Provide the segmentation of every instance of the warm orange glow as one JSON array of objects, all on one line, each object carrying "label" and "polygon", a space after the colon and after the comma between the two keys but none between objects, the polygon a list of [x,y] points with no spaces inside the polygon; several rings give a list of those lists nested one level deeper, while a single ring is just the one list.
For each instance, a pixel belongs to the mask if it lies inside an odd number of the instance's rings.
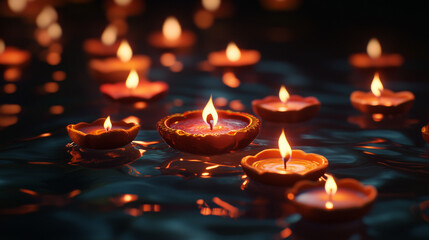
[{"label": "warm orange glow", "polygon": [[136,70],[132,69],[129,74],[125,83],[126,87],[130,89],[136,89],[139,83],[139,77],[136,71]]},{"label": "warm orange glow", "polygon": [[284,129],[282,129],[282,132],[279,138],[278,143],[280,153],[285,163],[285,167],[286,166],[286,162],[291,158],[292,152],[291,148],[286,138],[284,131]]},{"label": "warm orange glow", "polygon": [[173,41],[178,39],[180,37],[181,33],[182,32],[181,27],[178,21],[175,17],[169,16],[165,21],[163,25],[162,31],[164,36],[167,40]]},{"label": "warm orange glow", "polygon": [[236,88],[240,86],[240,81],[235,75],[233,72],[225,72],[222,79],[224,84],[232,88]]},{"label": "warm orange glow", "polygon": [[49,112],[54,115],[58,115],[63,113],[64,111],[64,107],[61,105],[53,105],[55,106],[51,106],[49,109]]},{"label": "warm orange glow", "polygon": [[176,61],[171,67],[170,65],[170,70],[173,72],[179,72],[183,70],[183,63],[179,61]]},{"label": "warm orange glow", "polygon": [[[205,122],[213,127],[217,124],[218,119],[218,115],[215,108],[213,104],[212,97],[213,96],[211,96],[203,111],[202,115],[203,119]],[[213,120],[211,125],[207,120],[207,118],[210,114]]]},{"label": "warm orange glow", "polygon": [[371,90],[374,95],[378,97],[380,97],[383,90],[384,89],[379,77],[379,74],[377,73],[375,73],[373,80],[371,84]]},{"label": "warm orange glow", "polygon": [[19,68],[11,67],[13,68],[8,68],[4,71],[3,75],[5,80],[11,82],[16,81],[21,77],[22,73],[22,72]]},{"label": "warm orange glow", "polygon": [[104,128],[106,131],[110,131],[112,127],[112,124],[110,120],[110,116],[108,116],[105,121],[104,124]]},{"label": "warm orange glow", "polygon": [[130,61],[133,55],[132,49],[127,41],[127,40],[123,40],[120,45],[117,51],[117,56],[122,62],[126,62]]},{"label": "warm orange glow", "polygon": [[123,203],[127,203],[133,201],[135,201],[138,197],[136,195],[132,194],[124,194],[121,199],[121,200]]},{"label": "warm orange glow", "polygon": [[194,22],[196,26],[202,29],[207,29],[212,26],[214,21],[214,17],[212,13],[208,11],[204,10],[199,10],[195,12],[194,17]]},{"label": "warm orange glow", "polygon": [[166,67],[170,67],[174,65],[176,62],[176,56],[172,53],[163,53],[160,58],[160,61],[162,65]]},{"label": "warm orange glow", "polygon": [[380,57],[382,53],[382,49],[380,44],[377,38],[371,38],[369,42],[368,41],[367,50],[367,54],[372,58],[376,58]]},{"label": "warm orange glow", "polygon": [[27,4],[27,0],[8,0],[8,5],[10,9],[14,12],[21,12],[25,9]]},{"label": "warm orange glow", "polygon": [[206,10],[211,11],[216,11],[219,7],[221,3],[221,0],[202,0],[202,5]]},{"label": "warm orange glow", "polygon": [[56,10],[51,6],[46,6],[38,15],[36,19],[36,23],[39,28],[45,28],[49,26],[52,23],[56,21],[57,21],[58,17]]},{"label": "warm orange glow", "polygon": [[59,86],[58,83],[54,82],[48,82],[44,84],[44,91],[48,93],[54,93],[58,91],[59,90]]},{"label": "warm orange glow", "polygon": [[133,1],[131,0],[114,0],[115,3],[120,6],[124,6],[128,5]]},{"label": "warm orange glow", "polygon": [[327,180],[325,184],[325,190],[327,194],[333,196],[337,191],[337,185],[335,181],[335,180],[332,175],[330,175],[326,174],[327,178]]},{"label": "warm orange glow", "polygon": [[241,57],[241,52],[237,46],[234,42],[230,42],[227,47],[226,50],[226,55],[228,59],[229,60],[233,62],[238,61]]},{"label": "warm orange glow", "polygon": [[2,54],[4,52],[5,48],[5,44],[4,40],[0,39],[0,54]]},{"label": "warm orange glow", "polygon": [[145,109],[147,107],[147,103],[142,101],[140,101],[133,104],[134,108],[139,109]]},{"label": "warm orange glow", "polygon": [[237,111],[241,111],[245,110],[245,106],[244,105],[241,101],[242,100],[237,99],[235,100],[230,101],[229,106],[232,109]]},{"label": "warm orange glow", "polygon": [[113,25],[108,25],[103,32],[101,36],[101,40],[103,44],[109,46],[116,42],[117,38],[117,28]]},{"label": "warm orange glow", "polygon": [[214,102],[215,106],[221,107],[225,107],[228,103],[228,100],[226,98],[222,97],[219,97],[215,99]]},{"label": "warm orange glow", "polygon": [[382,121],[384,117],[384,115],[380,113],[375,113],[377,114],[372,114],[372,117],[373,121],[378,122]]},{"label": "warm orange glow", "polygon": [[284,86],[285,85],[282,85],[280,90],[279,93],[279,97],[282,102],[285,103],[287,102],[290,96],[288,92]]},{"label": "warm orange glow", "polygon": [[66,77],[66,73],[63,71],[59,70],[54,72],[53,72],[52,76],[53,80],[58,81],[64,81]]},{"label": "warm orange glow", "polygon": [[47,32],[50,38],[55,40],[60,38],[62,35],[62,30],[61,26],[57,23],[51,23],[47,29]]},{"label": "warm orange glow", "polygon": [[21,106],[17,104],[3,104],[1,105],[0,106],[0,114],[3,115],[12,115],[17,114],[21,112]]},{"label": "warm orange glow", "polygon": [[332,209],[333,207],[333,203],[331,201],[327,201],[325,204],[325,208],[328,209]]},{"label": "warm orange glow", "polygon": [[12,94],[16,92],[17,88],[15,84],[11,83],[7,83],[9,84],[5,84],[3,88],[3,91],[8,94]]}]

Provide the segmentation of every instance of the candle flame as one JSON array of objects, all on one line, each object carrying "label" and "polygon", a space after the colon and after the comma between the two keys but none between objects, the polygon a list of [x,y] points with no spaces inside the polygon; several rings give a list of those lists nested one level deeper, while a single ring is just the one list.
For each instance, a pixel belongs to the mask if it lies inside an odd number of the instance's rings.
[{"label": "candle flame", "polygon": [[289,161],[292,155],[292,150],[286,138],[284,131],[284,129],[282,129],[282,132],[279,138],[278,143],[280,153],[284,162],[285,167],[286,169],[286,162]]},{"label": "candle flame", "polygon": [[369,42],[368,41],[367,50],[367,54],[372,58],[376,58],[380,57],[382,53],[382,49],[380,44],[377,38],[371,38]]},{"label": "candle flame", "polygon": [[333,196],[337,191],[337,185],[335,181],[335,180],[332,175],[330,175],[326,174],[327,178],[327,180],[325,184],[325,190],[327,194]]},{"label": "candle flame", "polygon": [[[204,121],[213,128],[217,123],[218,119],[218,115],[212,101],[212,96],[211,96],[203,111],[202,116]],[[212,118],[212,123],[210,123],[210,121]]]},{"label": "candle flame", "polygon": [[182,32],[181,27],[178,21],[175,17],[171,16],[165,20],[162,30],[164,37],[168,40],[173,41],[178,39],[180,37],[181,33]]},{"label": "candle flame", "polygon": [[104,124],[104,128],[106,131],[110,131],[112,127],[112,124],[110,120],[110,116],[108,116],[105,121]]},{"label": "candle flame", "polygon": [[128,5],[133,1],[131,0],[114,0],[115,3],[120,6],[124,6]]},{"label": "candle flame", "polygon": [[21,12],[25,9],[27,4],[27,0],[8,0],[8,5],[10,9],[14,12]]},{"label": "candle flame", "polygon": [[229,60],[233,62],[238,61],[241,57],[241,52],[240,50],[234,42],[230,42],[227,47],[226,50],[226,55],[228,59]]},{"label": "candle flame", "polygon": [[136,70],[132,69],[129,74],[125,83],[126,87],[130,89],[136,89],[139,83],[139,77],[136,71]]},{"label": "candle flame", "polygon": [[133,54],[132,50],[127,40],[122,40],[122,41],[117,51],[117,57],[123,62],[128,62],[132,58]]},{"label": "candle flame", "polygon": [[58,16],[56,10],[51,6],[47,6],[37,15],[36,19],[36,23],[39,28],[45,28],[49,26],[52,23],[56,21],[57,21]]},{"label": "candle flame", "polygon": [[5,43],[3,39],[0,39],[0,53],[1,55],[4,51],[6,47],[5,44]]},{"label": "candle flame", "polygon": [[61,26],[57,23],[51,23],[47,29],[48,35],[53,39],[58,39],[60,38],[62,34],[62,30]]},{"label": "candle flame", "polygon": [[383,90],[384,89],[379,77],[379,74],[377,73],[375,73],[373,80],[371,84],[371,90],[373,94],[377,97],[380,97]]},{"label": "candle flame", "polygon": [[219,7],[221,3],[221,0],[202,0],[202,5],[206,10],[211,11],[216,11]]},{"label": "candle flame", "polygon": [[117,36],[117,31],[116,27],[112,25],[108,25],[103,32],[101,36],[101,40],[103,44],[107,46],[111,45],[116,42]]},{"label": "candle flame", "polygon": [[284,85],[282,85],[279,92],[279,97],[281,101],[281,102],[286,103],[288,100],[290,96]]}]

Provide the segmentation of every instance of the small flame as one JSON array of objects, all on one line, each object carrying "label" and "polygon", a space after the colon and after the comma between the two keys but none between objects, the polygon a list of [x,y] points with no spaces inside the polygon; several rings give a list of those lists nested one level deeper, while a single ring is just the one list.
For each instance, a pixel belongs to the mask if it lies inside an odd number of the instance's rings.
[{"label": "small flame", "polygon": [[288,100],[290,96],[288,92],[284,86],[285,85],[282,85],[280,90],[279,93],[279,97],[281,101],[281,102],[286,103]]},{"label": "small flame", "polygon": [[129,41],[123,40],[120,45],[117,51],[117,57],[123,62],[128,62],[132,58],[133,54],[132,50],[128,42]]},{"label": "small flame", "polygon": [[337,191],[337,185],[335,181],[335,180],[332,175],[330,175],[326,174],[327,178],[327,180],[325,184],[325,190],[328,195],[333,196]]},{"label": "small flame", "polygon": [[5,48],[6,48],[5,43],[1,38],[0,40],[0,54],[2,54],[4,52]]},{"label": "small flame", "polygon": [[61,26],[57,23],[51,23],[47,29],[48,35],[53,39],[58,39],[60,38],[62,34],[62,30]]},{"label": "small flame", "polygon": [[108,116],[105,121],[104,124],[104,128],[106,131],[110,131],[112,127],[112,124],[110,120],[110,116]]},{"label": "small flame", "polygon": [[286,162],[290,160],[292,154],[292,150],[285,136],[284,129],[282,129],[282,132],[279,138],[278,143],[280,153],[284,162],[285,167],[286,169]]},{"label": "small flame", "polygon": [[57,21],[58,16],[56,10],[51,6],[46,6],[38,15],[36,19],[36,23],[39,28],[45,28],[49,26],[52,23],[56,21]]},{"label": "small flame", "polygon": [[368,41],[367,50],[367,54],[372,58],[376,58],[380,57],[382,53],[382,49],[380,44],[377,38],[371,38],[369,42]]},{"label": "small flame", "polygon": [[[204,121],[213,128],[217,123],[218,119],[218,115],[215,108],[213,104],[212,97],[213,96],[211,96],[203,111],[202,116]],[[212,124],[209,123],[208,118],[210,114],[212,119]]]},{"label": "small flame", "polygon": [[206,10],[211,11],[216,11],[219,7],[221,3],[221,0],[202,0],[202,5]]},{"label": "small flame", "polygon": [[132,1],[133,0],[114,0],[115,3],[120,6],[125,6],[129,5]]},{"label": "small flame", "polygon": [[228,59],[229,60],[233,62],[238,61],[241,57],[241,52],[240,50],[234,42],[230,42],[227,47],[226,50],[226,55]]},{"label": "small flame", "polygon": [[380,97],[383,90],[384,89],[379,77],[379,74],[377,73],[375,73],[373,80],[371,84],[371,90],[373,94],[377,97]]},{"label": "small flame", "polygon": [[126,87],[130,89],[136,89],[139,83],[139,77],[136,71],[136,70],[132,69],[129,74],[125,83]]},{"label": "small flame", "polygon": [[117,36],[117,28],[113,25],[108,25],[103,32],[101,36],[101,40],[103,44],[107,46],[111,45],[116,42]]},{"label": "small flame", "polygon": [[175,17],[171,16],[165,20],[162,30],[164,37],[168,40],[173,41],[178,39],[180,37],[181,33],[182,32],[181,27],[178,21]]},{"label": "small flame", "polygon": [[8,0],[8,5],[10,9],[14,12],[21,12],[25,9],[27,4],[27,0]]}]

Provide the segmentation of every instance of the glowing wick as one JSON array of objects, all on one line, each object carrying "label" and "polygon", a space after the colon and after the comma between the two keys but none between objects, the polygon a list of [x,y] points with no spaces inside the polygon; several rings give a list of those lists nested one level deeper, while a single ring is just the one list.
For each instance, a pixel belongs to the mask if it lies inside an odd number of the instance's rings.
[{"label": "glowing wick", "polygon": [[139,77],[135,69],[131,70],[129,74],[125,83],[126,87],[129,89],[136,89],[139,83]]},{"label": "glowing wick", "polygon": [[241,52],[237,46],[234,42],[230,42],[227,47],[226,52],[227,59],[233,62],[234,62],[238,61],[241,57]]},{"label": "glowing wick", "polygon": [[327,178],[327,180],[325,184],[325,190],[328,195],[328,200],[325,205],[326,208],[328,209],[332,209],[333,207],[333,203],[332,201],[333,197],[337,191],[337,186],[334,178],[330,175],[326,174]]},{"label": "glowing wick", "polygon": [[112,124],[110,120],[110,116],[108,116],[105,121],[104,124],[104,128],[106,131],[110,131],[112,127]]},{"label": "glowing wick", "polygon": [[371,84],[371,90],[373,94],[377,97],[380,97],[382,92],[384,89],[379,77],[379,74],[377,73],[375,73],[373,80]]},{"label": "glowing wick", "polygon": [[203,111],[202,116],[204,121],[210,126],[210,130],[213,130],[214,127],[217,123],[218,119],[218,115],[215,108],[212,100],[212,96],[211,96]]},{"label": "glowing wick", "polygon": [[287,168],[287,161],[289,161],[290,160],[292,155],[292,151],[290,146],[285,136],[284,129],[282,129],[282,132],[279,138],[278,143],[279,149],[284,165],[285,171]]}]

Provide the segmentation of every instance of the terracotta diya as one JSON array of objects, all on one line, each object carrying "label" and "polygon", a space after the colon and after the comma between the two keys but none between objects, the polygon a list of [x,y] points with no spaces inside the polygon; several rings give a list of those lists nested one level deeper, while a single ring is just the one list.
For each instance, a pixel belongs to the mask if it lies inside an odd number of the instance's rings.
[{"label": "terracotta diya", "polygon": [[250,144],[257,137],[261,123],[257,118],[250,114],[237,112],[218,110],[215,109],[211,97],[203,111],[199,110],[191,111],[179,114],[174,114],[161,119],[157,124],[158,131],[167,144],[176,149],[185,152],[204,155],[210,155],[224,153],[243,148]]},{"label": "terracotta diya", "polygon": [[303,218],[315,221],[326,222],[335,222],[356,220],[364,216],[371,208],[377,196],[377,191],[375,187],[368,185],[365,186],[357,180],[349,178],[339,180],[337,183],[332,176],[328,175],[326,183],[320,182],[301,181],[294,185],[287,195],[287,198],[291,200],[294,205]]},{"label": "terracotta diya", "polygon": [[145,76],[149,69],[151,62],[150,57],[143,55],[137,55],[133,56],[133,53],[131,48],[126,40],[123,40],[120,45],[117,51],[117,58],[112,57],[103,59],[94,59],[89,62],[89,66],[93,77],[102,82],[115,82],[122,81],[127,78],[128,74],[134,68],[140,76]]},{"label": "terracotta diya", "polygon": [[252,66],[259,62],[261,56],[259,52],[255,50],[243,50],[245,49],[240,50],[234,42],[230,42],[225,50],[213,52],[209,54],[208,58],[208,62],[213,66],[218,67],[245,67]]},{"label": "terracotta diya", "polygon": [[100,86],[100,91],[105,95],[114,100],[124,102],[152,101],[157,100],[163,97],[167,94],[169,87],[167,83],[158,81],[156,82],[151,82],[147,80],[141,81],[139,80],[139,76],[135,70],[131,70],[125,82],[111,83],[112,84],[107,83]]},{"label": "terracotta diya", "polygon": [[68,133],[72,141],[82,147],[94,149],[112,149],[121,147],[126,145],[133,141],[137,135],[140,127],[137,123],[127,123],[123,121],[115,122],[111,123],[110,116],[106,118],[101,118],[91,123],[87,123],[69,124],[67,128]]},{"label": "terracotta diya", "polygon": [[399,54],[383,54],[381,46],[377,38],[371,38],[367,46],[367,53],[360,53],[351,55],[349,59],[349,63],[353,66],[359,68],[374,68],[393,67],[397,67],[403,65],[403,57]]},{"label": "terracotta diya", "polygon": [[384,89],[379,77],[379,73],[375,73],[371,86],[371,92],[354,91],[350,97],[353,107],[364,113],[371,114],[377,113],[386,114],[402,114],[408,112],[411,108],[414,101],[414,96],[412,92],[406,91],[397,92],[397,93],[387,89]]},{"label": "terracotta diya", "polygon": [[283,130],[278,142],[280,149],[267,149],[260,152],[254,156],[246,156],[241,161],[241,165],[244,171],[250,179],[266,184],[281,186],[291,186],[296,182],[302,180],[316,180],[322,176],[326,171],[328,164],[328,160],[323,156],[311,153],[306,153],[301,150],[292,150],[285,136],[284,131]]},{"label": "terracotta diya", "polygon": [[427,126],[423,126],[421,130],[422,134],[423,137],[425,141],[429,143],[429,124],[425,125]]},{"label": "terracotta diya", "polygon": [[19,48],[5,46],[4,40],[0,39],[0,66],[11,67],[16,67],[21,66],[28,62],[30,58],[30,54],[28,51],[17,49]]},{"label": "terracotta diya", "polygon": [[113,25],[108,25],[103,32],[100,39],[94,38],[87,39],[84,43],[83,47],[85,52],[89,55],[93,57],[110,57],[115,56],[120,45],[120,43],[117,39],[117,28]]},{"label": "terracotta diya", "polygon": [[176,17],[170,16],[165,21],[162,28],[162,33],[161,31],[150,34],[148,40],[150,45],[162,49],[167,49],[186,48],[191,47],[195,42],[195,35],[190,31],[183,31]]},{"label": "terracotta diya", "polygon": [[291,97],[283,85],[279,92],[279,97],[273,96],[269,96],[263,99],[257,100],[253,100],[252,103],[253,111],[264,120],[275,122],[291,123],[305,121],[310,119],[316,116],[321,106],[321,104],[316,97],[302,97],[298,95],[291,95]]}]

